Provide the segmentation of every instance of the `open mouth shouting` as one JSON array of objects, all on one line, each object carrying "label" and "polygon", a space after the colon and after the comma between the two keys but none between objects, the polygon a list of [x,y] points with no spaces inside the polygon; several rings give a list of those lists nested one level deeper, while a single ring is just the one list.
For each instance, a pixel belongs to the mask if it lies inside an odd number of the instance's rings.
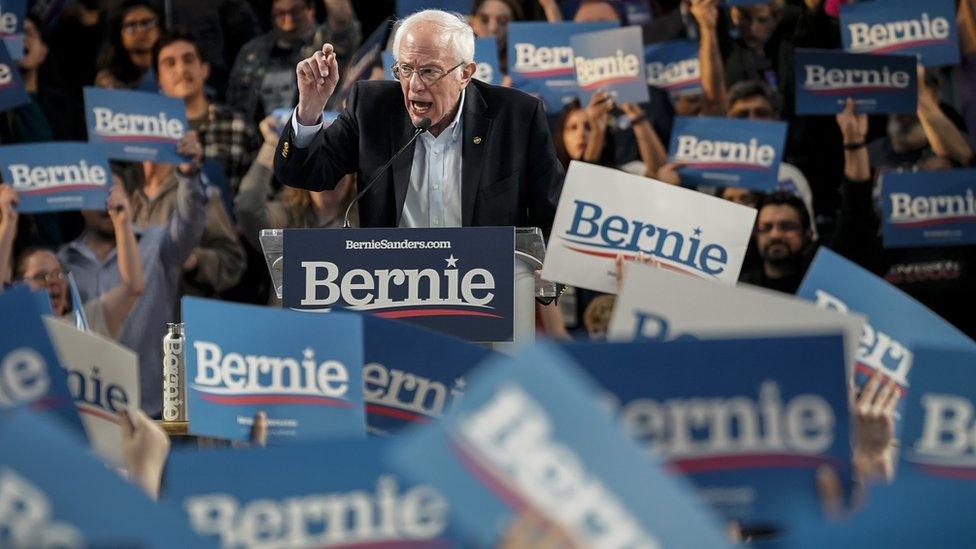
[{"label": "open mouth shouting", "polygon": [[432,102],[416,100],[410,100],[411,110],[416,114],[422,116],[426,115],[430,112],[433,107],[433,103]]}]

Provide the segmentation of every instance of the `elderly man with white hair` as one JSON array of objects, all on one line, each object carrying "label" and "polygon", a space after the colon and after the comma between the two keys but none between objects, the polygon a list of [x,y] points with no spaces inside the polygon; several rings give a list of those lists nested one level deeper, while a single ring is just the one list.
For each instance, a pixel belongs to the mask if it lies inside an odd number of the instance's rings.
[{"label": "elderly man with white hair", "polygon": [[[391,70],[399,82],[363,81],[355,84],[342,114],[324,130],[321,114],[340,79],[334,48],[329,43],[296,66],[300,98],[290,122],[285,126],[275,154],[274,175],[285,185],[316,191],[333,189],[344,174],[357,173],[360,191],[359,217],[362,227],[539,226],[548,234],[565,174],[555,154],[542,102],[517,90],[489,85],[471,78],[475,71],[473,30],[459,15],[427,9],[402,20],[396,28],[393,45],[396,62]],[[381,168],[406,146],[387,171]],[[377,177],[368,191],[365,184]]]}]

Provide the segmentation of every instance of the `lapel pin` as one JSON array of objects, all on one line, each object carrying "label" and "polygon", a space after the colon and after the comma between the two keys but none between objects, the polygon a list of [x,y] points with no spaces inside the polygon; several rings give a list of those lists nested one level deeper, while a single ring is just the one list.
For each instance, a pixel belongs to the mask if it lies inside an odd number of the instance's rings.
[{"label": "lapel pin", "polygon": [[287,158],[288,157],[289,149],[289,143],[290,142],[286,141],[282,144],[281,154],[283,158]]},{"label": "lapel pin", "polygon": [[482,140],[483,139],[479,136],[475,136],[473,139],[473,143],[477,145],[481,144]]}]

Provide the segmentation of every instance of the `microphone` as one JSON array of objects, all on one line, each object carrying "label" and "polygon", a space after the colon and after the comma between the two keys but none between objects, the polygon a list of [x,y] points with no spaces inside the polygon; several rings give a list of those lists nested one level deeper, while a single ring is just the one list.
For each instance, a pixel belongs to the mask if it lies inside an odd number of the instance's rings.
[{"label": "microphone", "polygon": [[348,205],[344,215],[344,219],[342,228],[350,228],[349,220],[349,216],[352,206],[358,202],[378,179],[391,165],[417,138],[422,133],[428,130],[432,124],[431,119],[424,117],[415,126],[415,130],[409,141],[391,157],[389,161],[381,167],[378,171]]}]

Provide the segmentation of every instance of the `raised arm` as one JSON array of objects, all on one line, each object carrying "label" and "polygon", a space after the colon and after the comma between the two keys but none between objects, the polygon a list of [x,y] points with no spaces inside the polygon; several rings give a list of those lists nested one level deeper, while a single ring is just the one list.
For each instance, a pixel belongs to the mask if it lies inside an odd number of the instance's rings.
[{"label": "raised arm", "polygon": [[583,156],[584,161],[593,163],[598,162],[602,154],[605,144],[607,125],[609,113],[613,106],[613,101],[608,93],[602,90],[593,94],[589,103],[585,110],[591,129]]},{"label": "raised arm", "polygon": [[551,23],[555,23],[563,21],[562,13],[556,0],[538,0],[539,4],[542,8],[547,21]]},{"label": "raised arm", "polygon": [[269,116],[260,122],[259,127],[265,140],[255,160],[242,180],[234,201],[237,220],[246,238],[255,249],[260,249],[259,231],[266,228],[283,228],[285,221],[273,211],[269,199],[272,193],[273,165],[274,152],[278,141],[278,135],[274,117]]},{"label": "raised arm", "polygon": [[918,71],[918,84],[919,94],[917,114],[929,143],[933,150],[938,156],[949,159],[963,166],[967,166],[973,161],[973,152],[964,135],[941,110],[937,95],[937,90],[925,84],[925,69],[919,64]]},{"label": "raised arm", "polygon": [[108,200],[108,211],[115,233],[117,260],[120,277],[120,284],[111,289],[100,298],[104,308],[106,325],[113,338],[121,328],[125,318],[135,304],[137,299],[144,292],[144,283],[140,255],[131,220],[131,209],[121,181],[116,181],[111,190]]},{"label": "raised arm", "polygon": [[17,211],[18,199],[17,194],[10,185],[0,183],[0,292],[4,283],[10,282],[12,275],[13,247],[17,232],[18,215]]},{"label": "raised arm", "polygon": [[699,58],[701,79],[705,103],[702,114],[723,115],[727,107],[727,102],[724,72],[724,66],[721,55],[717,30],[718,14],[717,0],[692,0],[691,12],[698,24],[700,34],[699,43]]},{"label": "raised arm", "polygon": [[643,175],[647,177],[655,177],[659,169],[667,163],[667,154],[660,140],[640,106],[630,103],[624,103],[619,106],[631,122],[631,126],[636,138],[640,155],[645,167]]},{"label": "raised arm", "polygon": [[202,152],[195,133],[190,131],[181,141],[177,147],[180,154],[191,159],[188,163],[180,165],[175,174],[178,181],[176,205],[175,211],[170,220],[162,247],[162,258],[168,272],[180,272],[191,252],[199,243],[205,226],[206,216],[206,189],[200,175],[200,168],[202,160]]}]

